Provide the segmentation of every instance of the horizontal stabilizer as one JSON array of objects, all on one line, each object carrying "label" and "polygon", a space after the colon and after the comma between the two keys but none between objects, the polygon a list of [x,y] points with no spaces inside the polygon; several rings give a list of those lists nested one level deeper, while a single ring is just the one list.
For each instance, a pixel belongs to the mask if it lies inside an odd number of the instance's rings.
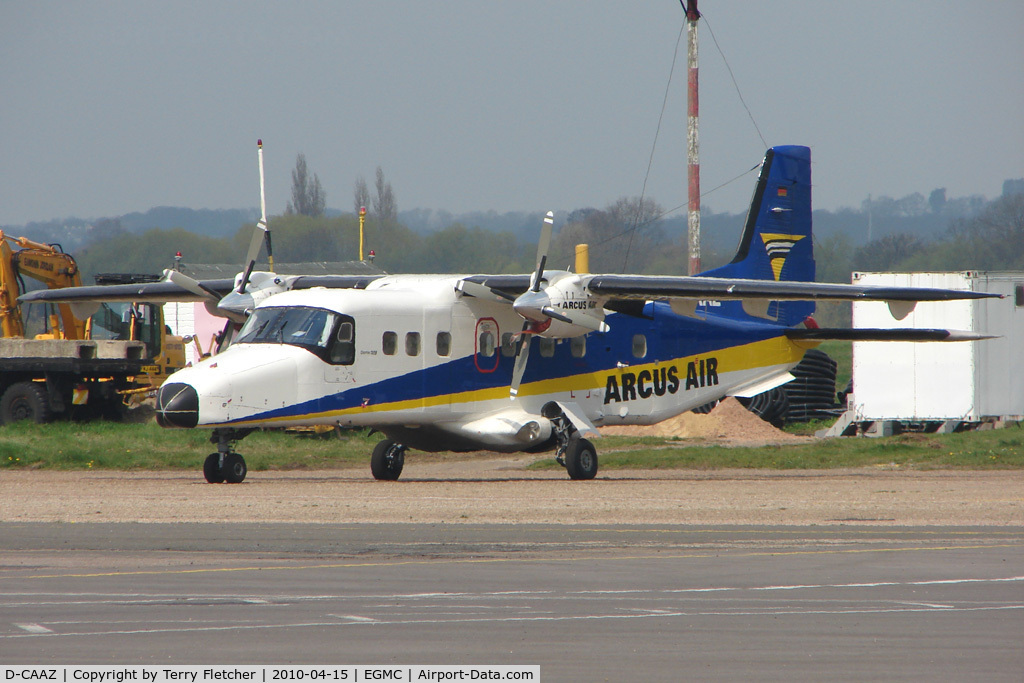
[{"label": "horizontal stabilizer", "polygon": [[750,398],[759,394],[770,390],[794,380],[796,377],[786,370],[754,381],[735,388],[728,392],[727,395],[742,398]]},{"label": "horizontal stabilizer", "polygon": [[939,342],[974,341],[994,338],[996,336],[967,331],[940,329],[915,329],[911,328],[895,329],[873,328],[798,328],[787,330],[784,334],[792,341],[869,341],[892,342]]}]

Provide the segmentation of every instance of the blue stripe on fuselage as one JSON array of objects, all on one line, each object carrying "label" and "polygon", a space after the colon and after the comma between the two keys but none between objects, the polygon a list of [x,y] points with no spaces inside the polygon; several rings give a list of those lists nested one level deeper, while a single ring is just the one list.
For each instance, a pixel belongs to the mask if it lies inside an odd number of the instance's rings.
[{"label": "blue stripe on fuselage", "polygon": [[[658,362],[699,355],[780,336],[785,328],[778,325],[735,320],[708,313],[700,320],[674,314],[666,303],[649,301],[643,312],[651,318],[640,318],[614,313],[606,319],[611,329],[608,333],[591,333],[586,336],[586,355],[581,358],[572,358],[569,340],[561,340],[550,359],[540,355],[538,340],[533,340],[523,384],[544,380],[558,379],[616,369],[620,364],[629,365]],[[344,410],[365,405],[373,406],[509,386],[515,357],[505,357],[497,350],[498,368],[489,374],[478,371],[473,355],[462,357],[437,365],[278,409],[231,421],[246,422],[275,419],[285,419]],[[632,354],[634,335],[646,336],[647,354],[642,358],[635,358]],[[387,357],[378,356],[373,359],[382,368],[386,367]],[[493,365],[494,357],[484,359]]]}]

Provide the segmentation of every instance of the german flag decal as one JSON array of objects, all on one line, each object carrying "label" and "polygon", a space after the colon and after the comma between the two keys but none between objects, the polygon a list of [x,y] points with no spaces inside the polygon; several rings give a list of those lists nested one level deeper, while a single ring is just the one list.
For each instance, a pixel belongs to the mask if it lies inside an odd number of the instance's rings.
[{"label": "german flag decal", "polygon": [[[805,237],[805,235],[789,235],[783,234],[761,233],[761,237],[765,245],[766,251],[771,263],[773,274],[776,281],[780,280],[781,273],[788,255],[795,244],[797,242]],[[783,191],[782,187],[779,191]]]},{"label": "german flag decal", "polygon": [[784,187],[778,187],[777,190],[777,196],[782,197],[787,197],[788,195],[788,189]]}]

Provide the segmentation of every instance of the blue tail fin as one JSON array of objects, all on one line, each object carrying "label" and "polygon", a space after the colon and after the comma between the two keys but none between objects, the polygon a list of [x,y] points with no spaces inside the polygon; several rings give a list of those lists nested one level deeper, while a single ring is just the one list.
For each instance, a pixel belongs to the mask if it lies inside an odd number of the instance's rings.
[{"label": "blue tail fin", "polygon": [[[701,273],[710,277],[803,281],[815,281],[815,269],[811,232],[812,226],[811,203],[811,167],[810,148],[802,146],[776,146],[767,151],[749,211],[738,251],[730,264]],[[814,311],[812,302],[786,302],[772,305],[771,314],[786,325],[797,324]]]}]

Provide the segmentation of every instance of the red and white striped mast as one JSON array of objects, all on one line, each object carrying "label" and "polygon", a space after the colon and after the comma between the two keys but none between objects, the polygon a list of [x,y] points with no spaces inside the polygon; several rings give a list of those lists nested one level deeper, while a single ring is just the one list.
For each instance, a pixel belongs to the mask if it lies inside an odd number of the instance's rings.
[{"label": "red and white striped mast", "polygon": [[700,16],[697,7],[697,0],[685,0],[684,8],[686,13],[688,45],[687,53],[688,67],[688,119],[687,123],[688,181],[688,216],[689,274],[695,275],[701,272],[700,244],[700,184],[699,161],[698,112],[698,56],[697,23]]}]

